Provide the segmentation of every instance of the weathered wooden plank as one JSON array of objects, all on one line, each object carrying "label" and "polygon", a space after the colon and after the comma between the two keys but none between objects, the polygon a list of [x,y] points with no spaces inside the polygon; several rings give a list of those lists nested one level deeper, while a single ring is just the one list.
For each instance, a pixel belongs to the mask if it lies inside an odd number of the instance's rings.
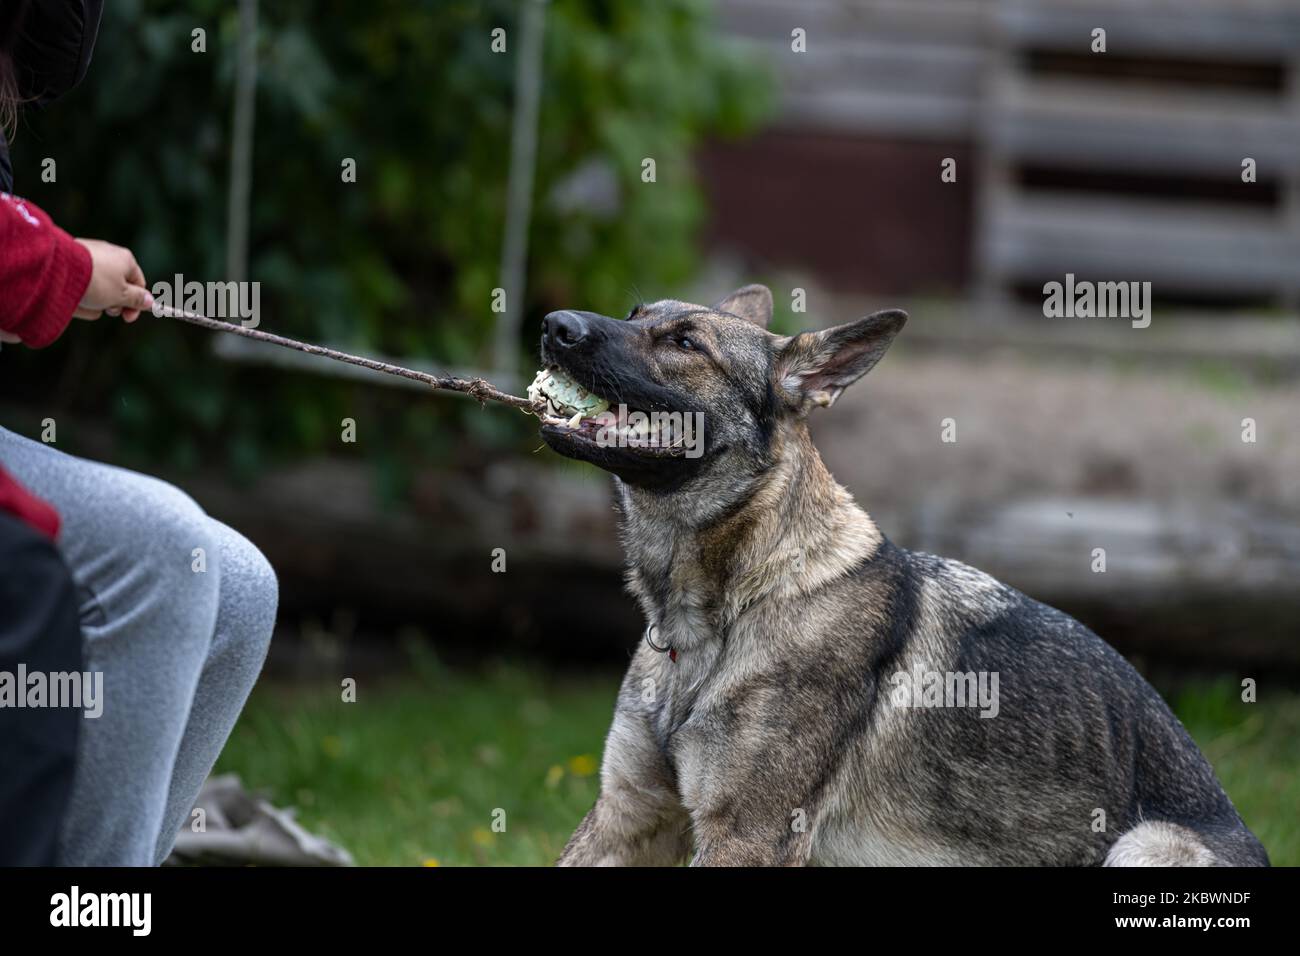
[{"label": "weathered wooden plank", "polygon": [[1300,284],[1300,244],[1274,214],[1207,203],[1164,203],[1060,195],[1022,196],[991,209],[984,231],[986,268],[1007,279],[1036,279],[1065,273],[1151,281],[1171,290],[1243,293],[1262,290],[1275,291]]},{"label": "weathered wooden plank", "polygon": [[930,135],[952,138],[971,135],[981,77],[987,53],[973,44],[950,46],[904,40],[863,39],[860,31],[847,39],[837,37],[810,45],[808,52],[796,55],[788,50],[788,38],[753,43],[754,48],[778,71],[781,104],[779,126],[802,128],[825,127],[832,130],[873,134]]},{"label": "weathered wooden plank", "polygon": [[995,108],[988,110],[984,132],[991,145],[1013,160],[1048,162],[1065,167],[1207,174],[1233,179],[1239,176],[1243,157],[1253,157],[1259,165],[1261,178],[1276,178],[1297,174],[1296,157],[1300,155],[1300,128],[1285,98],[1223,91],[1174,91],[1153,86],[1102,80],[1018,79],[1003,83]]},{"label": "weathered wooden plank", "polygon": [[1161,55],[1180,58],[1217,57],[1242,61],[1273,61],[1289,59],[1300,44],[1300,6],[1286,0],[1121,0],[1009,0],[998,5],[995,17],[997,31],[1010,42],[1023,46],[1085,53],[1090,51],[1091,31],[1098,26],[1107,30],[1107,52],[1122,55]]},{"label": "weathered wooden plank", "polygon": [[970,135],[977,114],[972,103],[951,96],[870,91],[858,93],[818,93],[809,95],[791,94],[783,100],[783,117],[777,125],[781,129],[937,139],[960,139]]},{"label": "weathered wooden plank", "polygon": [[781,70],[783,83],[789,88],[802,92],[825,91],[857,91],[883,88],[896,90],[941,92],[974,101],[987,54],[976,45],[946,46],[927,43],[882,41],[875,39],[837,39],[812,48],[805,54],[792,54],[784,43],[760,45],[770,54],[770,62]]},{"label": "weathered wooden plank", "polygon": [[761,38],[781,37],[788,43],[791,30],[797,26],[806,29],[810,45],[834,37],[855,34],[886,38],[912,37],[918,39],[964,42],[978,41],[987,27],[989,15],[994,5],[993,0],[799,0],[798,4],[786,0],[720,0],[718,7],[721,23],[733,34]]},{"label": "weathered wooden plank", "polygon": [[[1241,507],[1084,497],[1020,499],[983,507],[936,507],[921,526],[899,536],[910,547],[955,555],[1031,595],[1070,610],[1127,653],[1186,665],[1300,668],[1300,646],[1293,583],[1300,571],[1300,524]],[[1105,571],[1097,570],[1096,549],[1104,549]]]}]

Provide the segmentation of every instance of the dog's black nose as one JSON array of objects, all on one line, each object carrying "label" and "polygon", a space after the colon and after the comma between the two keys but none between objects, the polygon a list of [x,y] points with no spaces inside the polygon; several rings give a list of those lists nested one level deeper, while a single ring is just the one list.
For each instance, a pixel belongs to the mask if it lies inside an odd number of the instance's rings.
[{"label": "dog's black nose", "polygon": [[543,339],[545,343],[560,348],[572,348],[578,345],[588,337],[590,330],[589,322],[579,313],[565,310],[549,313],[543,321]]}]

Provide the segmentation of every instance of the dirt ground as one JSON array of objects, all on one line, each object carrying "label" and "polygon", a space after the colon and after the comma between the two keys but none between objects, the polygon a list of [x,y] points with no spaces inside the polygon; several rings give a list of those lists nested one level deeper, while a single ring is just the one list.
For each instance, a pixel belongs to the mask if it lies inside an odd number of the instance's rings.
[{"label": "dirt ground", "polygon": [[[911,352],[904,343],[828,412],[819,413],[813,427],[825,460],[866,507],[905,508],[922,496],[987,501],[1019,495],[1104,496],[1164,502],[1179,500],[1252,503],[1300,517],[1300,383],[1257,384],[1227,368],[1147,367],[1120,360],[1094,357],[1031,360],[1006,352],[968,357]],[[950,417],[955,422],[956,442],[942,441],[943,422]],[[1256,442],[1244,442],[1242,420],[1255,420]]]}]

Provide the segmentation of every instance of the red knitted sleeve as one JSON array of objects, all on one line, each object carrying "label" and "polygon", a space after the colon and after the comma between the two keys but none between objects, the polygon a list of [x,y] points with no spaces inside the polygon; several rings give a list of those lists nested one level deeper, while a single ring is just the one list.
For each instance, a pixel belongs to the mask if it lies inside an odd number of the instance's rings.
[{"label": "red knitted sleeve", "polygon": [[64,331],[90,282],[92,263],[89,252],[65,232],[57,227],[44,212],[29,201],[0,192],[0,329],[18,336],[26,346],[38,348],[50,344]]}]

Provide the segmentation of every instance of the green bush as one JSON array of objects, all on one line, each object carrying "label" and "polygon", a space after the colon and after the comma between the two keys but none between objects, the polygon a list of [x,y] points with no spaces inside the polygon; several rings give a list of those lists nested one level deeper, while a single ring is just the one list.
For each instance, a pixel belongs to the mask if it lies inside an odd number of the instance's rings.
[{"label": "green bush", "polygon": [[[519,2],[281,0],[261,4],[250,277],[262,281],[262,328],[311,339],[456,365],[485,365],[489,356],[506,189]],[[760,68],[719,38],[706,3],[684,0],[649,3],[556,0],[549,4],[525,328],[530,349],[541,313],[564,304],[618,312],[644,293],[666,292],[690,275],[703,205],[690,168],[692,148],[706,136],[741,134],[768,106],[770,86]],[[192,0],[183,12],[163,0],[120,0],[107,6],[91,73],[83,87],[42,114],[29,113],[13,146],[18,192],[33,198],[74,234],[103,237],[133,247],[152,283],[178,273],[200,282],[223,278],[230,121],[237,35],[236,5],[224,0]],[[76,407],[111,407],[128,448],[176,466],[216,460],[255,470],[269,449],[295,454],[337,443],[338,420],[359,402],[356,387],[311,376],[271,375],[214,361],[208,334],[154,320],[149,329],[80,328],[52,351],[23,362],[77,367]],[[388,415],[383,426],[392,447],[439,449],[435,436],[467,406],[423,403]],[[612,184],[617,208],[603,210],[552,202],[556,190],[584,169]],[[658,182],[640,182],[642,158],[656,158]],[[490,51],[491,30],[507,28],[508,52]],[[57,159],[57,184],[41,182],[41,161]],[[344,157],[357,160],[357,183],[340,181]],[[191,30],[207,31],[207,53],[191,52]],[[527,421],[515,415],[503,428],[518,439]]]}]

